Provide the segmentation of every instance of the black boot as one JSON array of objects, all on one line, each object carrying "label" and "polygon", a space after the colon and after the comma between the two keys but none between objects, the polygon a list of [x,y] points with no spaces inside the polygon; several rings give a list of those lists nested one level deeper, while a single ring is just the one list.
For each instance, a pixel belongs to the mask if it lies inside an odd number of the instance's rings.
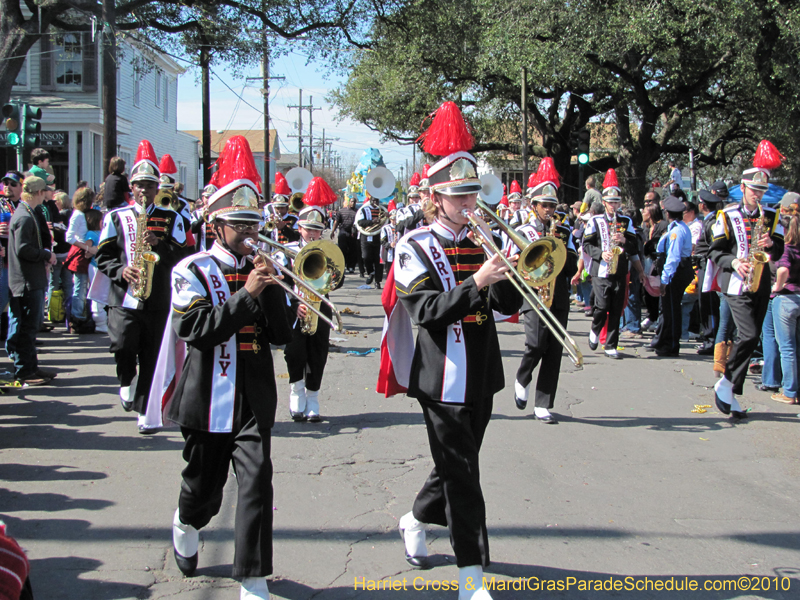
[{"label": "black boot", "polygon": [[9,325],[9,314],[7,311],[0,314],[0,341],[6,341],[8,333]]}]

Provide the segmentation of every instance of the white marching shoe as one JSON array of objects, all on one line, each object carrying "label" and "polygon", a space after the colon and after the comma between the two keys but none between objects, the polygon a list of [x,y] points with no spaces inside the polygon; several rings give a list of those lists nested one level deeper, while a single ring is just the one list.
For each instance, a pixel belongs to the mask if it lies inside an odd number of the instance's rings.
[{"label": "white marching shoe", "polygon": [[243,578],[241,586],[240,600],[270,600],[270,595],[267,582],[266,577],[246,577],[248,578]]},{"label": "white marching shoe", "polygon": [[293,421],[303,421],[307,419],[305,414],[307,402],[307,397],[304,380],[301,380],[290,384],[290,415]]},{"label": "white marching shoe", "polygon": [[198,561],[199,533],[193,526],[182,523],[179,516],[179,509],[176,509],[173,520],[173,547],[176,563],[178,567],[184,575],[191,576],[197,568]]},{"label": "white marching shoe", "polygon": [[131,385],[126,386],[119,388],[119,394],[121,405],[126,412],[130,412],[133,407],[133,402],[131,399]]},{"label": "white marching shoe", "polygon": [[320,422],[319,407],[319,402],[318,397],[319,391],[306,390],[306,400],[305,415],[309,422]]},{"label": "white marching shoe", "polygon": [[405,547],[405,557],[408,564],[417,569],[429,569],[428,555],[426,543],[426,539],[425,524],[414,518],[413,513],[409,512],[399,520],[399,531]]},{"label": "white marching shoe", "polygon": [[459,569],[459,591],[458,600],[492,600],[490,595],[483,585],[483,570],[481,566],[470,566]]}]

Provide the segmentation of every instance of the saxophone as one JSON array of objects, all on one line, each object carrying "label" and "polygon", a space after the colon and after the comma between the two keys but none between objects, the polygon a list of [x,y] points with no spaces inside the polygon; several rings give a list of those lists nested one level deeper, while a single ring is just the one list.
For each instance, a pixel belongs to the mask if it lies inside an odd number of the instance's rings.
[{"label": "saxophone", "polygon": [[131,266],[138,270],[138,281],[131,285],[131,292],[134,298],[143,301],[149,297],[152,291],[154,269],[160,258],[158,254],[154,253],[144,238],[147,232],[147,222],[148,218],[146,200],[142,200],[141,211],[137,217],[136,237],[133,244],[132,261]]},{"label": "saxophone", "polygon": [[623,251],[621,247],[616,242],[614,239],[615,234],[618,233],[618,228],[617,213],[615,211],[611,222],[609,228],[611,236],[610,244],[610,250],[612,257],[608,265],[608,274],[613,275],[617,273],[619,258]]},{"label": "saxophone", "polygon": [[752,266],[743,284],[742,291],[746,293],[754,293],[758,291],[764,266],[768,263],[770,258],[767,252],[759,249],[758,242],[766,230],[766,217],[760,202],[758,204],[759,216],[756,222],[752,227],[746,262]]}]

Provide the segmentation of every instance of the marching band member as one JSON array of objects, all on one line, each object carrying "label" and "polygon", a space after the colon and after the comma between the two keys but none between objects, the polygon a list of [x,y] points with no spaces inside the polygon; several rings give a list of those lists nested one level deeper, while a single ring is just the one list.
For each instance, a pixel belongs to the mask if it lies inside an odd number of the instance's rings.
[{"label": "marching band member", "polygon": [[[319,393],[329,350],[330,327],[324,323],[319,323],[315,332],[309,335],[302,331],[303,319],[310,313],[305,305],[292,296],[290,302],[289,318],[294,321],[291,340],[287,345],[284,352],[290,383],[290,416],[295,421],[320,422]],[[310,243],[319,240],[325,227],[324,216],[320,207],[336,201],[335,193],[322,178],[316,177],[309,184],[304,200],[307,206],[300,212],[298,225],[301,238],[298,242],[288,244],[287,249],[299,251]],[[324,315],[331,319],[332,311],[327,304],[323,303],[318,307]],[[285,263],[288,268],[292,267],[291,261],[285,259]],[[337,287],[344,283],[344,273]]]},{"label": "marching band member", "polygon": [[[271,431],[275,418],[277,394],[270,344],[285,344],[290,338],[283,290],[274,284],[275,269],[259,257],[252,261],[246,241],[256,239],[262,221],[257,184],[260,178],[245,137],[235,135],[227,142],[222,154],[236,156],[238,160],[223,162],[217,182],[219,189],[209,200],[208,215],[217,237],[210,251],[197,253],[181,261],[172,272],[172,316],[159,359],[159,374],[172,362],[173,371],[162,380],[175,385],[159,386],[175,392],[164,397],[160,411],[149,412],[179,425],[185,442],[183,456],[187,463],[182,475],[178,507],[173,518],[173,546],[176,564],[185,575],[193,575],[199,560],[199,532],[220,510],[231,463],[236,474],[237,494],[234,536],[233,578],[241,579],[240,599],[270,599],[266,577],[272,573],[273,496],[271,450]],[[179,347],[186,358],[179,364],[169,359],[171,349],[177,356]],[[158,392],[150,403],[157,406]]]},{"label": "marching band member", "polygon": [[298,241],[300,237],[297,227],[298,216],[296,214],[289,212],[289,198],[291,195],[291,190],[283,174],[276,172],[275,181],[275,191],[273,195],[273,201],[265,207],[265,219],[274,221],[276,226],[269,235],[274,240],[283,245],[292,242]]},{"label": "marching band member", "polygon": [[397,211],[394,210],[389,212],[389,220],[385,226],[381,229],[381,260],[391,268],[394,258],[394,251],[396,244],[400,237],[396,229],[396,221]]},{"label": "marching band member", "polygon": [[619,335],[619,324],[625,300],[628,265],[629,258],[638,255],[638,240],[632,221],[627,217],[617,213],[622,201],[615,169],[608,169],[604,179],[603,199],[604,213],[594,216],[588,221],[583,238],[584,253],[590,258],[590,271],[595,299],[593,318],[589,339],[589,347],[595,351],[598,346],[600,333],[607,321],[607,334],[604,351],[607,357],[615,359],[621,358],[617,351]]},{"label": "marching band member", "polygon": [[[564,243],[567,249],[567,261],[554,283],[546,287],[552,290],[550,310],[553,315],[566,329],[570,308],[570,282],[577,269],[578,254],[572,239],[570,227],[560,222],[554,213],[558,202],[557,193],[560,182],[560,177],[551,158],[547,157],[540,162],[536,180],[532,181],[531,196],[532,208],[530,222],[516,229],[532,242],[544,236],[549,236],[555,224],[554,236]],[[541,363],[535,389],[534,414],[537,420],[547,424],[554,424],[558,422],[551,413],[558,384],[563,349],[551,332],[528,303],[524,302],[521,312],[524,316],[525,330],[525,350],[515,380],[515,405],[521,410],[526,409],[534,369]],[[511,253],[519,252],[515,245]]]},{"label": "marching band member", "polygon": [[521,187],[518,181],[512,180],[509,189],[508,199],[510,215],[509,226],[515,229],[520,226],[528,222],[530,215],[530,210],[526,208],[522,208],[523,197]]},{"label": "marching band member", "polygon": [[[423,411],[435,466],[417,497],[412,510],[400,519],[399,528],[404,541],[407,562],[417,568],[428,568],[425,528],[428,523],[449,527],[459,572],[459,600],[490,599],[482,584],[483,568],[490,563],[484,501],[479,478],[479,449],[492,412],[493,395],[504,387],[503,369],[492,309],[511,315],[521,306],[521,297],[504,275],[507,268],[497,255],[489,260],[468,234],[468,220],[461,211],[473,211],[481,185],[476,173],[476,160],[468,151],[474,144],[456,104],[447,101],[438,110],[429,129],[423,135],[425,153],[444,157],[428,170],[432,194],[431,225],[407,234],[397,245],[395,265],[392,271],[400,304],[404,308],[407,332],[411,326],[408,317],[419,326],[415,350],[406,335],[392,340],[405,350],[403,358],[387,368],[390,372],[395,365],[399,370],[396,381],[407,387],[408,395],[418,399]],[[387,337],[400,333],[390,323],[401,323],[402,319],[388,322]],[[391,394],[384,384],[395,381],[394,372],[378,386]],[[382,363],[381,378],[387,372]],[[396,290],[387,287],[387,296]]]},{"label": "marching band member", "polygon": [[758,279],[754,278],[756,251],[765,251],[773,261],[779,260],[784,251],[783,228],[776,210],[761,206],[760,200],[768,189],[771,170],[779,167],[784,157],[768,140],[762,140],[759,145],[753,161],[753,168],[744,170],[741,183],[742,201],[728,206],[718,213],[713,230],[713,240],[709,249],[703,290],[717,290],[723,293],[729,305],[738,333],[729,354],[724,375],[715,385],[715,403],[720,412],[740,419],[748,417],[734,396],[742,394],[750,357],[758,345],[761,329],[768,306],[771,286],[769,269],[765,264]]},{"label": "marching band member", "polygon": [[[361,250],[362,256],[367,273],[367,285],[374,283],[376,289],[381,289],[381,285],[383,278],[383,266],[380,260],[380,231],[376,231],[373,235],[365,235],[359,231],[359,235],[361,242]],[[362,205],[357,212],[356,219],[356,223],[360,229],[368,228],[378,221],[380,213],[379,206],[379,199],[370,196],[369,202]]]},{"label": "marching band member", "polygon": [[204,187],[201,197],[195,204],[195,209],[192,214],[192,224],[191,229],[196,241],[196,251],[206,251],[210,249],[216,239],[213,224],[206,220],[207,208],[207,204],[210,197],[218,190],[214,184],[210,183]]},{"label": "marching band member", "polygon": [[[96,259],[98,270],[110,280],[105,293],[91,294],[92,299],[108,305],[108,331],[120,386],[120,401],[126,411],[135,410],[139,415],[139,432],[143,434],[155,433],[159,430],[147,428],[143,423],[159,347],[169,311],[171,269],[189,252],[186,229],[182,218],[174,211],[156,207],[153,203],[158,189],[159,175],[155,152],[149,141],[143,140],[139,146],[135,163],[132,168],[130,180],[134,195],[135,204],[115,209],[106,215],[100,237]],[[143,300],[134,296],[135,287],[142,284],[144,273],[135,263],[140,252],[134,252],[141,243],[160,257],[153,270],[151,295]],[[139,366],[139,375],[135,391],[131,393],[130,386],[137,372],[137,359]],[[102,285],[96,276],[91,288],[101,290]],[[139,227],[141,222],[146,222],[146,228]]]},{"label": "marching band member", "polygon": [[415,172],[410,179],[407,197],[408,199],[408,205],[398,210],[396,217],[396,224],[397,234],[400,238],[407,232],[424,225],[424,216],[421,203],[422,199],[419,187],[421,180],[420,174]]},{"label": "marching band member", "polygon": [[[184,226],[190,227],[192,219],[188,201],[179,194],[174,192],[175,184],[178,182],[176,177],[178,170],[170,154],[164,154],[161,159],[159,166],[160,177],[159,178],[159,190],[167,190],[172,191],[177,201],[178,206],[171,207],[184,218]],[[194,244],[193,239],[189,243]]]}]

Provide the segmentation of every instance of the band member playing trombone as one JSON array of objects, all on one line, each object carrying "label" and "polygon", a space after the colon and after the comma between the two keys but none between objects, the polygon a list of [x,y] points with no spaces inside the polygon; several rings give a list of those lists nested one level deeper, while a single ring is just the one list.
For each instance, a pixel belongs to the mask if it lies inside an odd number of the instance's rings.
[{"label": "band member playing trombone", "polygon": [[369,202],[365,204],[357,211],[356,224],[359,230],[362,256],[367,273],[367,284],[375,283],[375,289],[380,289],[383,278],[383,265],[380,260],[380,230],[383,225],[380,221],[381,211],[378,197],[370,196]]},{"label": "band member playing trombone", "polygon": [[[468,151],[473,144],[460,112],[452,101],[440,106],[429,129],[423,136],[425,153],[445,157],[428,170],[432,194],[431,225],[407,234],[397,245],[393,274],[400,305],[418,328],[416,348],[404,344],[405,358],[388,368],[398,367],[397,382],[405,382],[408,395],[417,399],[422,407],[435,466],[413,504],[413,510],[400,519],[399,528],[404,540],[406,560],[415,568],[428,568],[425,528],[429,523],[448,527],[459,570],[459,600],[490,599],[489,592],[482,587],[483,568],[490,563],[484,500],[480,484],[479,451],[492,411],[493,395],[504,387],[503,368],[492,309],[511,315],[521,306],[521,297],[505,276],[507,268],[498,254],[489,259],[469,234],[467,215],[474,211],[481,184],[476,174],[476,160]],[[442,123],[456,121],[463,129],[456,134]],[[449,137],[465,140],[466,147],[453,149]],[[386,335],[396,335],[398,331],[390,327]]]},{"label": "band member playing trombone", "polygon": [[272,573],[272,490],[271,433],[278,401],[270,344],[286,344],[292,335],[286,317],[284,292],[274,283],[275,269],[261,258],[249,259],[250,248],[244,243],[257,238],[262,218],[258,203],[257,183],[260,178],[245,138],[236,135],[227,142],[222,155],[238,157],[237,174],[229,173],[224,162],[218,180],[219,190],[209,199],[208,215],[218,237],[210,251],[197,253],[181,261],[173,270],[171,324],[159,358],[159,369],[170,363],[164,348],[174,348],[178,341],[185,342],[185,359],[173,379],[178,384],[160,387],[174,391],[158,414],[179,425],[185,442],[183,456],[187,463],[182,475],[178,507],[173,518],[173,542],[175,561],[183,574],[193,575],[199,560],[199,531],[220,511],[231,462],[234,466],[238,491],[234,533],[233,577],[241,580],[241,599],[269,599],[266,577]]},{"label": "band member playing trombone", "polygon": [[601,332],[607,321],[607,334],[604,350],[607,357],[614,359],[620,359],[617,349],[619,337],[619,324],[626,296],[626,279],[629,259],[638,255],[638,239],[632,223],[628,217],[617,214],[622,200],[615,170],[610,168],[604,177],[603,201],[604,213],[594,216],[588,221],[583,238],[583,250],[591,259],[590,271],[595,299],[593,320],[589,336],[589,347],[593,350],[597,349]]},{"label": "band member playing trombone", "polygon": [[[554,213],[558,202],[557,193],[560,177],[551,158],[544,158],[540,163],[537,175],[538,179],[532,182],[531,196],[532,206],[530,222],[516,229],[532,242],[546,236],[555,236],[567,248],[567,260],[554,282],[539,289],[540,297],[549,308],[554,317],[566,328],[570,309],[570,281],[577,268],[577,252],[572,242],[570,228],[560,222]],[[521,311],[524,317],[525,331],[525,350],[515,380],[515,405],[521,410],[526,409],[534,369],[540,364],[535,390],[534,405],[534,415],[540,422],[554,424],[558,422],[551,413],[558,384],[563,350],[551,331],[526,301]],[[513,243],[511,253],[519,251]]]},{"label": "band member playing trombone", "polygon": [[[304,324],[310,313],[305,305],[294,296],[290,296],[289,319],[294,322],[291,340],[283,352],[289,374],[290,390],[290,416],[295,421],[319,422],[320,418],[319,393],[329,350],[330,327],[320,322],[312,332]],[[300,211],[298,224],[301,238],[298,242],[287,244],[286,248],[296,254],[310,243],[319,240],[325,225],[325,218],[314,196],[322,196],[326,190],[319,190],[322,184],[317,184],[312,180],[305,198],[306,204],[313,204]],[[323,303],[318,307],[328,318],[332,318],[332,311],[328,304]],[[341,265],[341,275],[334,290],[344,283],[344,265]],[[321,178],[315,178],[326,185],[335,202],[335,194]],[[291,269],[292,263],[287,258],[285,265]]]}]

